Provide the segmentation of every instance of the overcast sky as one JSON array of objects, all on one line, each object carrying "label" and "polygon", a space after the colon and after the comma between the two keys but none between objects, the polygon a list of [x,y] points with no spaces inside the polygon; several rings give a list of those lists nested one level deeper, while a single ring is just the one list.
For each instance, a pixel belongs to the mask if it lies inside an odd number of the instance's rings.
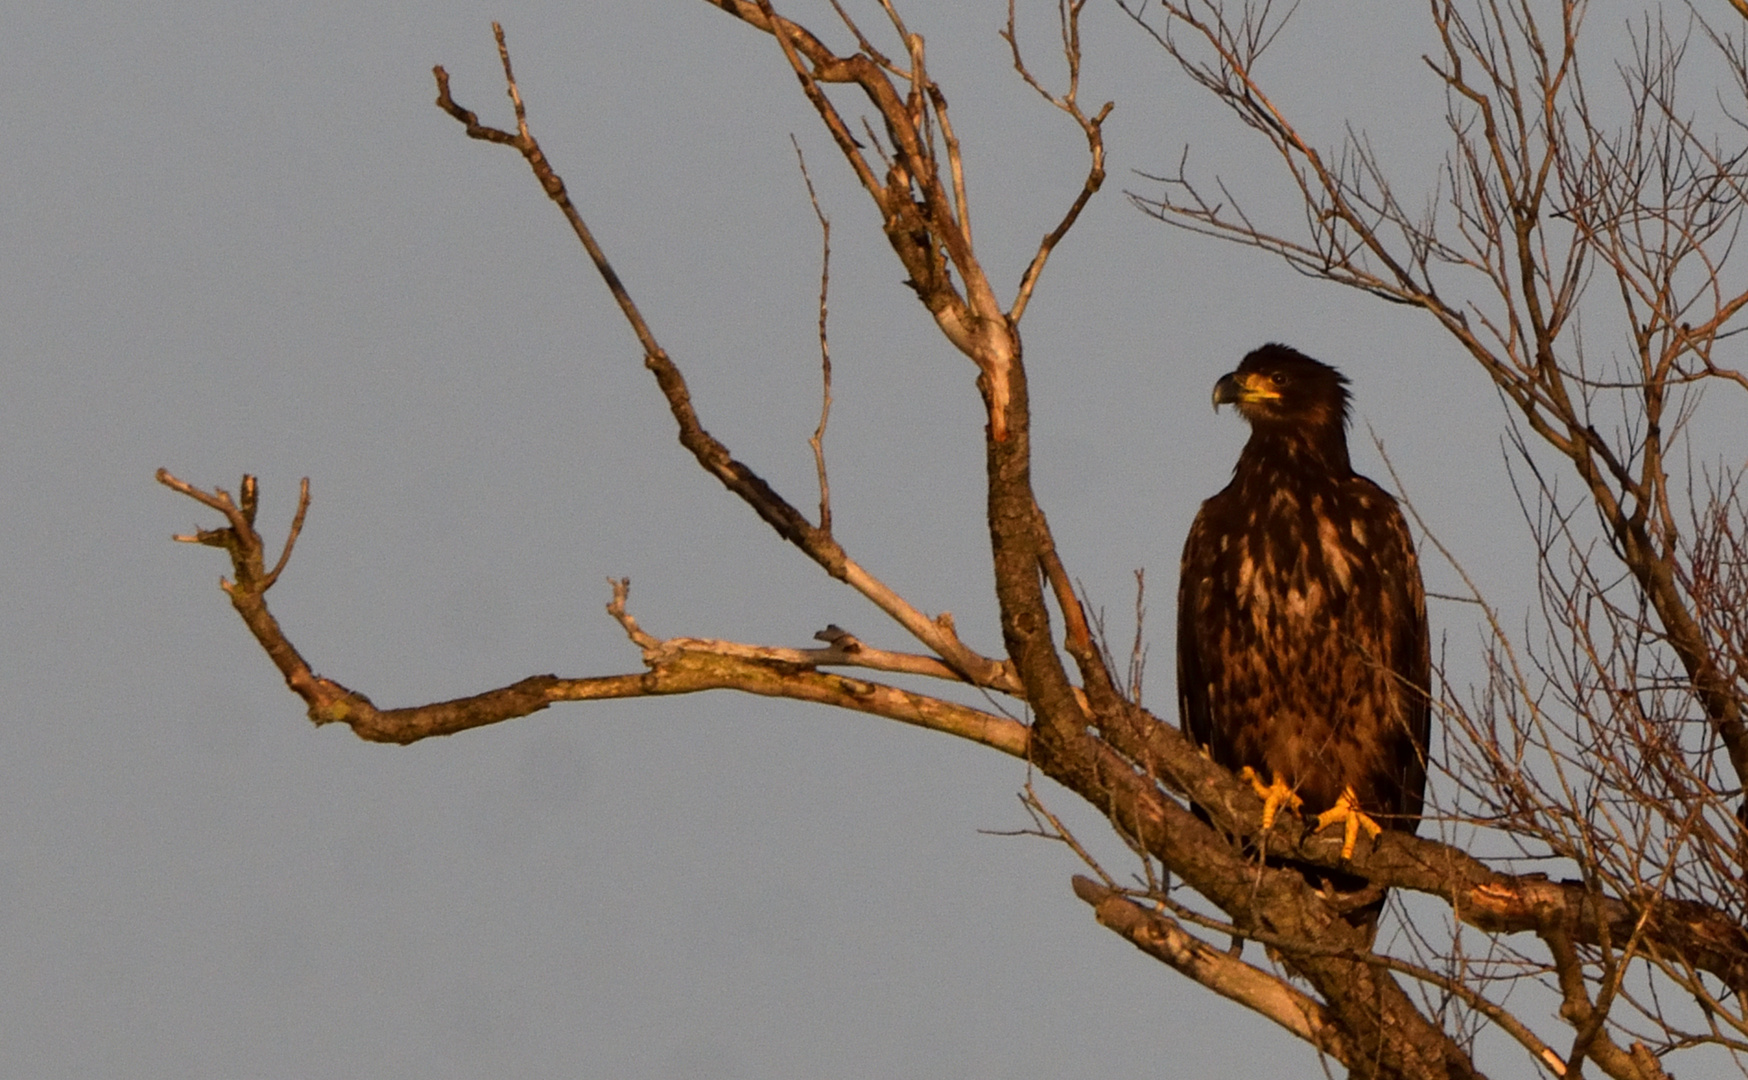
[{"label": "overcast sky", "polygon": [[[0,663],[12,715],[0,732],[0,1074],[22,1077],[248,1078],[665,1077],[847,1078],[1310,1074],[1308,1052],[1101,930],[1070,892],[1071,853],[1037,840],[987,835],[1022,826],[1018,762],[883,720],[728,694],[570,707],[406,749],[367,745],[339,727],[315,731],[218,591],[224,556],[169,539],[217,519],[152,482],[160,465],[201,486],[260,475],[267,534],[277,538],[306,474],[315,504],[273,609],[315,668],[391,707],[473,693],[542,672],[584,676],[638,670],[638,655],[603,611],[609,575],[632,578],[632,609],[648,631],[802,647],[829,622],[890,648],[911,647],[897,628],[786,545],[684,454],[632,338],[574,240],[514,152],[471,141],[432,104],[435,62],[487,122],[509,122],[488,21],[504,22],[534,130],[691,387],[704,424],[800,507],[813,506],[818,236],[789,140],[798,138],[834,226],[832,321],[836,404],[827,440],[838,535],[858,560],[928,612],[950,611],[974,648],[999,650],[983,522],[981,416],[971,365],[939,340],[773,43],[696,0],[625,3],[24,3],[10,4],[0,39],[0,102],[10,135],[0,162],[0,445],[4,490]],[[1283,340],[1344,368],[1357,389],[1356,461],[1378,476],[1375,430],[1430,525],[1510,600],[1528,567],[1499,452],[1502,412],[1481,378],[1424,320],[1143,217],[1123,196],[1180,159],[1251,194],[1252,207],[1289,226],[1299,213],[1244,130],[1204,100],[1112,4],[1086,9],[1086,99],[1110,100],[1110,183],[1054,258],[1025,320],[1040,492],[1071,572],[1126,640],[1137,568],[1152,586],[1148,703],[1170,713],[1175,562],[1196,503],[1224,485],[1245,429],[1208,408],[1211,383],[1258,343]],[[1080,132],[1020,83],[997,36],[1004,4],[910,5],[964,143],[978,247],[1005,292],[1076,192],[1086,165]],[[1266,72],[1326,146],[1353,120],[1415,192],[1428,188],[1444,131],[1419,6],[1305,4]],[[1023,4],[1022,37],[1050,76],[1054,14]],[[1434,605],[1458,666],[1474,649],[1472,614]],[[794,7],[842,45],[820,12]]]}]

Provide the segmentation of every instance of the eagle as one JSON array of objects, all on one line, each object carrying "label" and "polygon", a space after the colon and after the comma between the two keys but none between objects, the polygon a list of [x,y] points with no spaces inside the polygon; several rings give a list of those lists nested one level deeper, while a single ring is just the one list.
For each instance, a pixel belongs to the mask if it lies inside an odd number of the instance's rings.
[{"label": "eagle", "polygon": [[[1214,384],[1213,405],[1233,404],[1252,429],[1228,486],[1203,503],[1189,531],[1181,561],[1177,647],[1181,728],[1219,764],[1241,773],[1264,799],[1263,828],[1268,829],[1282,806],[1315,815],[1317,829],[1343,826],[1343,859],[1351,858],[1360,832],[1416,831],[1423,804],[1430,719],[1430,654],[1423,586],[1414,545],[1398,503],[1377,484],[1352,470],[1347,444],[1349,382],[1339,371],[1282,344],[1267,344]],[[1365,885],[1350,874],[1307,872],[1315,887],[1347,893]],[[1381,899],[1348,920],[1375,927]]]}]

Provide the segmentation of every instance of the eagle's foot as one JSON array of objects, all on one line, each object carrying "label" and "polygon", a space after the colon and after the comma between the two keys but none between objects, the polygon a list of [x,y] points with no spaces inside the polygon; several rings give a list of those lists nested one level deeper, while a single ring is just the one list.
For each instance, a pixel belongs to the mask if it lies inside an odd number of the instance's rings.
[{"label": "eagle's foot", "polygon": [[1269,829],[1282,806],[1295,810],[1299,809],[1303,801],[1289,785],[1276,773],[1271,784],[1264,785],[1254,768],[1246,765],[1240,772],[1240,778],[1248,781],[1264,803],[1261,828],[1264,832]]},{"label": "eagle's foot", "polygon": [[1361,809],[1353,788],[1347,787],[1335,806],[1319,815],[1314,830],[1319,831],[1338,823],[1344,824],[1344,838],[1341,856],[1344,860],[1351,858],[1356,847],[1358,837],[1362,828],[1371,838],[1376,839],[1384,829]]}]

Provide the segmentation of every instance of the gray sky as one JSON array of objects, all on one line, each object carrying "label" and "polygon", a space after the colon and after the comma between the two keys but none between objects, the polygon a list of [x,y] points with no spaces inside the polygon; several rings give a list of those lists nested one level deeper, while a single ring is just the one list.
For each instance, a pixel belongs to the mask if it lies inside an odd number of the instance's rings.
[{"label": "gray sky", "polygon": [[[0,660],[13,717],[0,731],[0,946],[10,990],[0,1008],[0,1074],[24,1077],[1001,1077],[1303,1073],[1316,1066],[1295,1043],[1180,979],[1097,926],[1067,885],[1079,867],[1062,847],[980,833],[1022,826],[1019,764],[887,721],[729,695],[554,708],[533,718],[399,750],[312,728],[216,588],[224,557],[168,538],[216,520],[151,481],[159,465],[204,486],[260,475],[270,536],[284,528],[299,476],[311,476],[315,505],[274,609],[315,667],[389,707],[472,693],[532,674],[636,671],[638,655],[603,612],[608,575],[633,578],[632,608],[650,632],[800,646],[831,621],[889,648],[910,644],[867,603],[826,579],[690,461],[606,291],[514,152],[473,142],[433,105],[432,63],[448,65],[458,99],[500,125],[509,117],[487,24],[504,21],[535,131],[690,384],[706,426],[799,506],[813,506],[818,237],[788,139],[798,135],[834,227],[832,321],[837,401],[828,438],[838,535],[859,560],[927,611],[951,610],[972,646],[998,649],[983,526],[981,424],[972,367],[935,334],[772,43],[695,0],[632,4],[96,3],[11,4],[0,39],[0,92],[10,137],[0,161],[0,451],[5,499]],[[1110,184],[1057,255],[1025,320],[1041,492],[1072,572],[1126,639],[1136,567],[1152,584],[1149,702],[1169,709],[1175,559],[1196,503],[1223,485],[1245,431],[1207,408],[1211,382],[1257,343],[1281,339],[1343,367],[1356,381],[1361,468],[1382,473],[1364,426],[1374,426],[1433,528],[1505,590],[1524,579],[1501,549],[1521,534],[1498,461],[1500,410],[1477,373],[1415,317],[1145,219],[1121,195],[1175,165],[1183,145],[1285,223],[1298,214],[1253,146],[1108,4],[1087,10],[1087,99],[1113,99]],[[997,35],[1004,4],[912,10],[966,146],[979,249],[1006,290],[1075,192],[1085,165],[1079,132],[1018,82]],[[1429,179],[1442,128],[1417,7],[1363,5],[1363,19],[1302,11],[1270,72],[1327,144],[1352,117],[1414,185]],[[1053,14],[1039,7],[1021,29],[1049,73]],[[1435,628],[1472,652],[1472,616],[1435,606]]]}]

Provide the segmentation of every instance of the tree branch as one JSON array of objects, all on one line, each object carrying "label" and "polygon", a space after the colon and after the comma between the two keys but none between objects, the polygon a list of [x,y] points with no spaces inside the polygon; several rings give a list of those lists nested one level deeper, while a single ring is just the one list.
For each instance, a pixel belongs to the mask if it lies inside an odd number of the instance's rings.
[{"label": "tree branch", "polygon": [[520,95],[515,83],[501,25],[492,24],[519,126],[515,134],[479,125],[476,114],[459,106],[451,97],[448,75],[440,65],[434,69],[439,91],[437,104],[464,125],[469,137],[512,146],[522,154],[549,197],[559,207],[625,315],[645,352],[645,363],[655,377],[678,424],[680,441],[703,467],[751,507],[763,520],[827,571],[867,597],[953,667],[967,683],[1011,692],[1018,683],[1002,663],[982,656],[962,644],[947,617],[931,619],[850,559],[828,530],[814,526],[700,425],[683,374],[659,345],[641,313],[567,193],[564,184],[529,131]]},{"label": "tree branch", "polygon": [[1073,227],[1082,211],[1102,186],[1106,176],[1102,124],[1114,108],[1114,102],[1106,102],[1094,116],[1087,116],[1078,103],[1079,81],[1081,60],[1079,18],[1086,0],[1058,0],[1064,55],[1069,70],[1068,89],[1060,97],[1046,90],[1025,65],[1018,42],[1014,0],[1009,0],[1007,25],[1000,35],[1009,44],[1014,67],[1024,81],[1047,101],[1071,117],[1082,130],[1087,140],[1090,162],[1087,176],[1078,195],[1055,228],[1042,239],[1036,253],[1024,272],[1007,317],[1015,324],[1020,322],[1045,265],[1055,248]]},{"label": "tree branch", "polygon": [[1098,922],[1133,943],[1137,948],[1211,990],[1254,1011],[1339,1061],[1350,1062],[1352,1052],[1342,1031],[1320,1002],[1292,988],[1287,982],[1228,953],[1213,948],[1161,912],[1146,909],[1114,889],[1077,875],[1072,882],[1075,895],[1093,907]]},{"label": "tree branch", "polygon": [[[629,582],[617,581],[608,610],[642,651],[646,672],[579,679],[540,674],[483,694],[408,708],[381,710],[366,696],[314,673],[269,611],[264,594],[272,583],[261,570],[262,541],[251,522],[253,497],[246,512],[222,490],[202,491],[159,469],[160,482],[227,516],[228,527],[177,539],[224,548],[231,556],[236,579],[221,584],[250,630],[281,671],[289,688],[303,698],[314,724],[344,723],[365,740],[405,744],[527,716],[557,702],[685,694],[720,689],[812,702],[884,717],[962,738],[1025,759],[1030,731],[1016,720],[891,686],[817,670],[825,666],[856,666],[958,680],[955,672],[928,658],[867,649],[851,635],[835,632],[829,649],[789,650],[689,638],[659,640],[642,631],[625,610]],[[255,478],[246,475],[242,490],[255,492]],[[307,480],[298,517],[308,502]]]}]

